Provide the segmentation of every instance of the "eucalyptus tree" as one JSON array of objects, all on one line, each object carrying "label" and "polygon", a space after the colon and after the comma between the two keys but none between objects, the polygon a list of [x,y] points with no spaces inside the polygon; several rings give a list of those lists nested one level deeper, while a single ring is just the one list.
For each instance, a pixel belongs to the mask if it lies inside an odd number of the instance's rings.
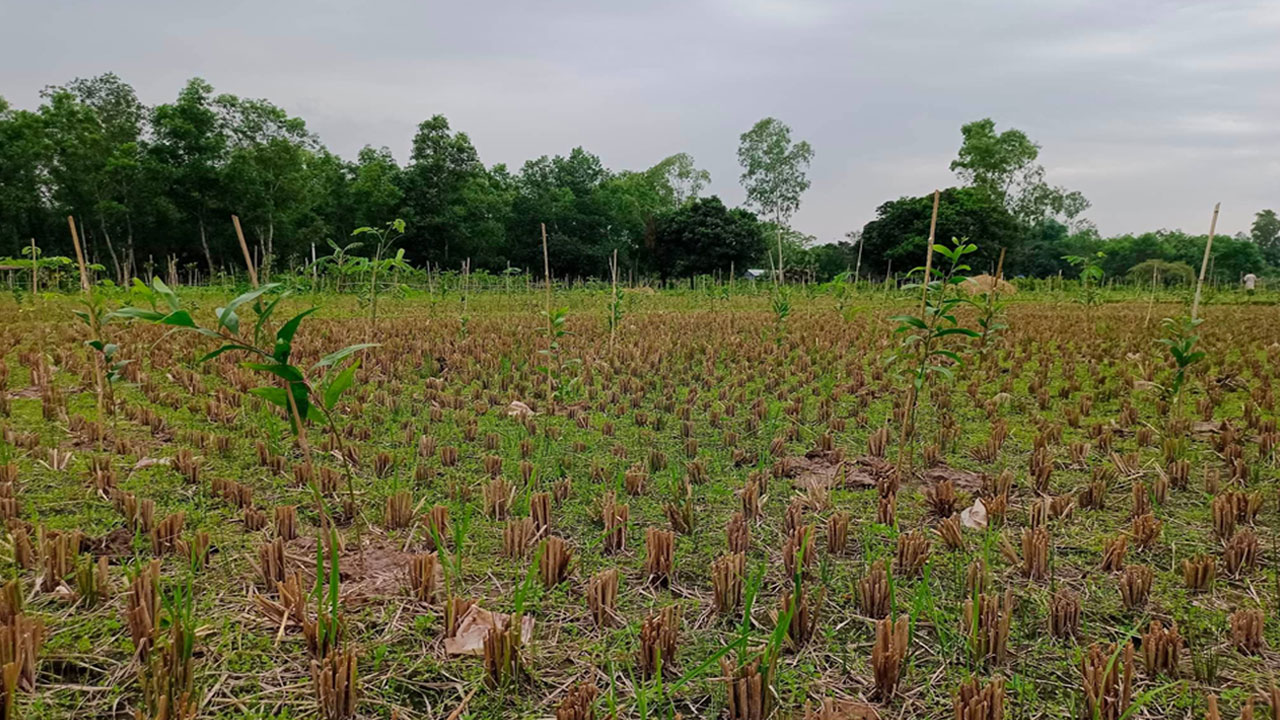
[{"label": "eucalyptus tree", "polygon": [[738,160],[744,171],[739,179],[747,194],[747,202],[775,224],[778,252],[776,278],[779,283],[785,279],[782,249],[783,230],[800,205],[800,198],[810,185],[806,174],[814,154],[810,144],[804,141],[792,142],[790,128],[779,120],[770,117],[759,121],[748,131],[740,136]]}]

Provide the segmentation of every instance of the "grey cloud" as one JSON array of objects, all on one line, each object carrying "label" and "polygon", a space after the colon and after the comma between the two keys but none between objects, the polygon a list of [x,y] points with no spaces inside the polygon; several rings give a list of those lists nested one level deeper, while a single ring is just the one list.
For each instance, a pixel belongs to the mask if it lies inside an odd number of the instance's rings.
[{"label": "grey cloud", "polygon": [[301,1],[198,3],[147,0],[11,2],[0,8],[0,93],[19,106],[33,107],[42,86],[112,69],[134,84],[145,102],[166,102],[189,76],[202,75],[222,91],[270,99],[303,116],[331,149],[351,157],[365,143],[390,146],[403,162],[416,123],[437,112],[471,135],[486,162],[515,164],[582,144],[614,168],[642,168],[673,152],[688,151],[714,175],[711,190],[737,203],[736,137],[762,116],[777,115],[816,148],[811,188],[793,224],[826,242],[868,221],[881,201],[955,182],[946,166],[955,154],[961,123],[990,115],[1001,127],[1016,126],[1041,143],[1049,180],[1081,190],[1095,203],[1090,216],[1106,234],[1171,226],[1203,231],[1214,201],[1223,201],[1222,230],[1245,230],[1258,208],[1280,206],[1280,6],[1274,2],[1020,2],[705,0],[618,3],[578,0],[451,3],[387,0],[359,3]]}]

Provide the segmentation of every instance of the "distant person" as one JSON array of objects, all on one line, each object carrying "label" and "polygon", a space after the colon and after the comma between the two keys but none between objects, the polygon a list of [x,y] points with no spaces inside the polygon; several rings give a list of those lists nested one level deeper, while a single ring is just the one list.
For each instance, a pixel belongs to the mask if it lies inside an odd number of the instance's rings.
[{"label": "distant person", "polygon": [[1252,295],[1254,294],[1257,277],[1254,273],[1249,273],[1244,276],[1243,281],[1244,287],[1248,295]]}]

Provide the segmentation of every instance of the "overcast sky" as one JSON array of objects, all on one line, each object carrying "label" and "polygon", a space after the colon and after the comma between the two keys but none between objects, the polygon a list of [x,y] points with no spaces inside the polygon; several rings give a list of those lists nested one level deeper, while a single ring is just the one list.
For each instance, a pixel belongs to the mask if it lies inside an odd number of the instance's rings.
[{"label": "overcast sky", "polygon": [[145,104],[169,101],[189,76],[204,76],[218,91],[268,99],[303,117],[329,148],[349,158],[364,144],[387,145],[403,163],[417,122],[439,112],[470,135],[484,161],[517,167],[527,159],[584,145],[612,169],[642,169],[675,152],[690,152],[712,175],[711,191],[739,203],[737,136],[761,118],[775,115],[813,146],[812,184],[792,225],[827,242],[863,225],[882,201],[949,185],[962,123],[985,117],[1022,130],[1041,145],[1048,181],[1083,191],[1094,205],[1087,215],[1107,234],[1169,227],[1204,233],[1215,201],[1223,202],[1220,232],[1246,231],[1257,209],[1280,206],[1280,2],[1135,2],[870,0],[797,0],[565,1],[279,0],[192,2],[186,0],[0,0],[0,94],[19,107],[34,108],[42,86],[112,70],[133,84]]}]

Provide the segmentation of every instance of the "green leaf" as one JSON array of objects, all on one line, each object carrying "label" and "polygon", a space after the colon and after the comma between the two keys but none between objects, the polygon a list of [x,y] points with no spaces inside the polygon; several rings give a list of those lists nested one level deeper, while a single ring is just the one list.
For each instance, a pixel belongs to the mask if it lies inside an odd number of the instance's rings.
[{"label": "green leaf", "polygon": [[[107,318],[112,319],[117,318],[146,320],[144,321],[155,322],[163,320],[166,316],[161,313],[156,311],[133,307],[122,307],[108,314]],[[87,319],[87,314],[77,312],[76,314]]]},{"label": "green leaf", "polygon": [[230,351],[237,350],[253,352],[254,348],[238,344],[226,344],[211,352],[202,357],[198,362],[202,363],[215,358],[224,353]]},{"label": "green leaf", "polygon": [[291,383],[301,383],[305,381],[300,370],[294,366],[286,364],[266,364],[245,362],[241,366],[251,369],[272,374]]},{"label": "green leaf", "polygon": [[262,328],[270,317],[281,300],[283,300],[287,293],[283,293],[268,304],[265,309],[261,309],[258,313],[258,317],[254,327],[254,345],[261,345],[261,336]]},{"label": "green leaf", "polygon": [[277,362],[284,363],[288,361],[292,348],[292,340],[302,320],[319,308],[311,308],[293,317],[278,329],[273,355]]},{"label": "green leaf", "polygon": [[327,367],[332,366],[340,362],[355,353],[360,351],[378,346],[380,344],[374,343],[361,343],[348,346],[326,356],[316,363],[312,368]]},{"label": "green leaf", "polygon": [[185,310],[176,310],[158,320],[161,324],[179,327],[192,328],[196,328],[197,326],[189,312]]},{"label": "green leaf", "polygon": [[174,292],[158,277],[153,277],[152,282],[152,287],[165,301],[171,311],[177,311],[180,306],[179,300]]},{"label": "green leaf", "polygon": [[[269,283],[239,296],[229,302],[225,308],[218,309],[219,322],[234,333],[238,334],[238,317],[235,313],[236,308],[259,297],[265,293],[280,287],[280,283]],[[236,325],[234,330],[226,322],[234,322]]]},{"label": "green leaf", "polygon": [[324,405],[327,410],[331,410],[335,407],[343,392],[353,384],[356,371],[361,361],[357,360],[340,372],[328,386],[324,389]]}]

